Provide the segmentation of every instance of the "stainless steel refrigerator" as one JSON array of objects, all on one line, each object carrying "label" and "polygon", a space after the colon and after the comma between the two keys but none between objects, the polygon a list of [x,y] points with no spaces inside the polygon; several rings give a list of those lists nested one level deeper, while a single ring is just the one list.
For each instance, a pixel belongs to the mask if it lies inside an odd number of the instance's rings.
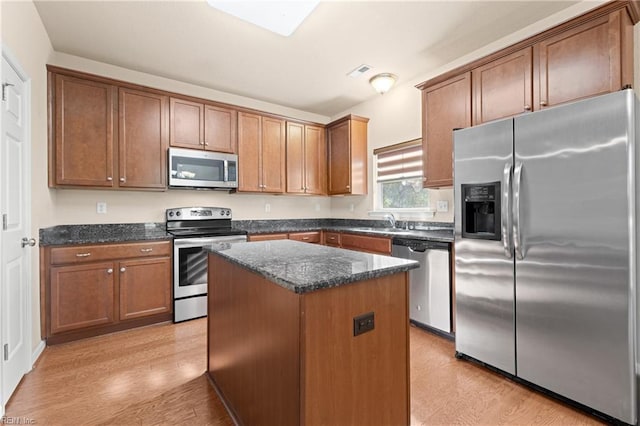
[{"label": "stainless steel refrigerator", "polygon": [[638,344],[636,269],[636,159],[638,109],[637,101],[630,89],[454,132],[456,332],[456,353],[473,358],[626,423],[638,424],[637,382]]}]

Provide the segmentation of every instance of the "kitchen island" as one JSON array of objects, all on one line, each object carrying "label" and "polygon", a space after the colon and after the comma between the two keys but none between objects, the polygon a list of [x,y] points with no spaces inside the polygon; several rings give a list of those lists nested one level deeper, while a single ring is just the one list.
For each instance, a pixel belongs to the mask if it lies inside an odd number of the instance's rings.
[{"label": "kitchen island", "polygon": [[208,302],[208,375],[230,413],[238,424],[255,425],[305,425],[328,424],[406,425],[410,424],[408,312],[408,271],[418,266],[418,262],[286,240],[215,245],[211,247],[208,262],[209,295]]}]

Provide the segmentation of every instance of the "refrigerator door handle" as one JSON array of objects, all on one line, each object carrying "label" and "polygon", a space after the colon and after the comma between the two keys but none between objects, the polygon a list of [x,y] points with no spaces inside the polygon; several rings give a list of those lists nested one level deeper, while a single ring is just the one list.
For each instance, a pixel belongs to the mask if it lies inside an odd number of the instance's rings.
[{"label": "refrigerator door handle", "polygon": [[524,253],[521,235],[520,222],[520,205],[521,187],[521,183],[523,164],[520,162],[516,162],[513,179],[514,181],[514,203],[513,226],[513,236],[516,259],[521,260],[524,258],[523,251]]},{"label": "refrigerator door handle", "polygon": [[505,255],[507,259],[511,259],[513,250],[510,230],[511,226],[511,208],[510,204],[511,196],[511,179],[512,163],[506,163],[503,171],[501,219],[502,237]]}]

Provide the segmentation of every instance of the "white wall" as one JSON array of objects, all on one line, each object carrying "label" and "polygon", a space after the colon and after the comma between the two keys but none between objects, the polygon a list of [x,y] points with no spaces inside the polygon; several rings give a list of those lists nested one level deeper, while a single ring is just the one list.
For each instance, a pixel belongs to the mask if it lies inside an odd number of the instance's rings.
[{"label": "white wall", "polygon": [[[359,196],[331,198],[331,216],[342,218],[368,218],[368,212],[374,209],[373,182],[373,149],[421,137],[421,92],[414,86],[450,70],[492,53],[586,12],[606,2],[605,0],[589,0],[577,4],[473,52],[435,70],[415,77],[399,76],[402,82],[387,93],[334,116],[332,120],[349,113],[369,117],[369,195]],[[431,208],[435,209],[437,200],[447,200],[449,204],[449,213],[437,213],[429,220],[443,222],[452,222],[454,202],[453,189],[430,190]],[[636,79],[640,79],[640,72],[636,72]],[[636,31],[636,40],[638,40],[638,31]],[[384,72],[395,72],[390,69]]]},{"label": "white wall", "polygon": [[[46,94],[47,82],[45,66],[52,51],[51,44],[33,2],[13,2],[1,1],[0,5],[1,11],[1,32],[2,44],[19,63],[31,79],[31,110],[32,168],[31,172],[32,190],[32,225],[31,235],[37,238],[38,228],[55,223],[51,214],[55,207],[55,194],[51,194],[46,188],[47,176],[47,102]],[[32,336],[33,350],[40,343],[39,264],[38,250],[33,250],[31,291],[32,295]]]}]

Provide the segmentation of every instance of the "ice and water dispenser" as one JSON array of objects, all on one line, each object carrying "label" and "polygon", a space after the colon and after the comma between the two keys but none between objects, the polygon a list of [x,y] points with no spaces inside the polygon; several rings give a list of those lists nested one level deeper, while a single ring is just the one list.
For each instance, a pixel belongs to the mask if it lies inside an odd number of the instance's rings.
[{"label": "ice and water dispenser", "polygon": [[492,183],[470,184],[461,184],[462,200],[462,237],[467,238],[491,240],[501,240],[501,224],[500,182],[490,182]]}]

